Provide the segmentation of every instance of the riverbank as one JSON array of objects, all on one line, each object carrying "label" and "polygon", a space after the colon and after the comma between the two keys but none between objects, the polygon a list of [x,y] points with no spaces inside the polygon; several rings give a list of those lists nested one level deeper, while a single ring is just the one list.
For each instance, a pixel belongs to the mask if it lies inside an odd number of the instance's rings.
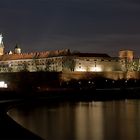
[{"label": "riverbank", "polygon": [[31,132],[27,130],[18,124],[9,117],[6,112],[7,112],[7,111],[9,107],[14,105],[20,102],[20,100],[15,100],[11,99],[13,100],[1,100],[0,103],[0,139],[3,140],[12,140],[10,139],[17,140],[29,140],[27,139],[34,140],[40,140],[42,139],[38,136],[37,136]]},{"label": "riverbank", "polygon": [[116,100],[135,99],[140,99],[140,90],[139,86],[134,88],[116,88],[96,89],[81,89],[83,90],[77,89],[70,89],[68,90],[64,88],[58,89],[54,88],[56,89],[39,90],[35,92],[20,92],[6,91],[0,92],[0,139],[20,139],[24,140],[31,139],[37,140],[42,139],[31,132],[25,129],[12,120],[6,113],[9,109],[10,108],[22,103],[23,104],[30,103],[28,102],[41,103],[46,102],[53,103],[67,101],[89,101],[97,101]]},{"label": "riverbank", "polygon": [[97,89],[91,88],[85,88],[81,89],[73,88],[47,88],[41,89],[41,88],[35,91],[33,90],[32,92],[31,90],[27,91],[0,91],[0,102],[4,102],[2,101],[7,100],[10,102],[12,100],[24,100],[28,102],[29,101],[35,100],[36,101],[42,100],[51,101],[56,100],[60,101],[65,100],[83,100],[88,101],[95,100],[99,101],[110,100],[114,100],[133,99],[140,99],[140,87],[129,87],[123,88],[115,87],[113,88],[95,88]]},{"label": "riverbank", "polygon": [[116,88],[96,89],[81,89],[83,90],[77,89],[68,89],[70,90],[64,89],[51,89],[43,90],[39,91],[34,94],[34,99],[40,100],[55,101],[99,101],[116,100],[134,99],[140,99],[140,87],[136,87],[134,88]]}]

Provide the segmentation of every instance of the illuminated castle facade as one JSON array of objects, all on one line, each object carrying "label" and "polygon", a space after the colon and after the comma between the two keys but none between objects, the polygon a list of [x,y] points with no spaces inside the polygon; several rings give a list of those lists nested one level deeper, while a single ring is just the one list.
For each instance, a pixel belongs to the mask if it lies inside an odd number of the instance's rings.
[{"label": "illuminated castle facade", "polygon": [[65,72],[116,72],[120,71],[124,72],[131,71],[140,71],[140,60],[135,58],[134,59],[134,55],[133,51],[127,50],[123,50],[119,52],[119,57],[110,57],[110,56],[106,54],[88,53],[71,53],[69,49],[60,50],[52,51],[39,52],[29,53],[22,53],[21,48],[19,48],[17,44],[13,51],[9,51],[9,53],[5,53],[4,50],[4,45],[2,39],[2,35],[0,35],[0,73],[5,72],[17,72],[26,71],[31,72],[44,71]]}]

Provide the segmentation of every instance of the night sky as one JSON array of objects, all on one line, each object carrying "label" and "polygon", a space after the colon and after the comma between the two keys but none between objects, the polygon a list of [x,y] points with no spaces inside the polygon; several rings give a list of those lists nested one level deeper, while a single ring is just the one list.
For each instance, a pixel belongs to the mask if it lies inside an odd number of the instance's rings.
[{"label": "night sky", "polygon": [[120,49],[131,49],[136,52],[136,56],[140,56],[140,0],[0,0],[0,32],[3,34],[5,47],[6,50],[13,50],[16,43],[19,44],[23,51],[24,52],[31,52],[49,50],[53,50],[69,48],[69,49],[84,52],[88,52],[107,53],[112,56],[117,56]]}]

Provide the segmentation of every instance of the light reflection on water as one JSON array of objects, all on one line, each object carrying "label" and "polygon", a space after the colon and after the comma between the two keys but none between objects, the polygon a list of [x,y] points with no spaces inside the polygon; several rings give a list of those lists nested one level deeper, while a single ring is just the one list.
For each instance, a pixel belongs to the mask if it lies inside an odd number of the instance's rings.
[{"label": "light reflection on water", "polygon": [[140,139],[140,100],[128,100],[126,101],[118,101],[96,102],[84,102],[70,103],[70,102],[50,104],[36,105],[33,104],[19,107],[11,110],[7,113],[15,120],[26,128],[30,129],[30,130],[39,135],[43,138],[49,140],[110,140],[114,139],[121,140],[127,139],[128,140],[135,140]]}]

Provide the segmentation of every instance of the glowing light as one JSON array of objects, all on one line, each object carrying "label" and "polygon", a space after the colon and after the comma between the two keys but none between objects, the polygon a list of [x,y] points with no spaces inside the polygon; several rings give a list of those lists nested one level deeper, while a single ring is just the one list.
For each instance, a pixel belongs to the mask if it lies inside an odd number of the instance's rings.
[{"label": "glowing light", "polygon": [[0,44],[2,44],[2,38],[3,38],[1,33],[0,36]]},{"label": "glowing light", "polygon": [[6,83],[4,81],[0,81],[0,88],[7,88],[8,87]]},{"label": "glowing light", "polygon": [[101,72],[102,70],[102,68],[100,67],[93,67],[89,68],[83,67],[78,68],[80,67],[76,67],[75,71],[82,72],[87,72],[85,71],[94,72]]},{"label": "glowing light", "polygon": [[101,72],[102,71],[101,67],[94,67],[90,69],[92,70],[90,71],[97,72]]},{"label": "glowing light", "polygon": [[78,68],[78,67],[74,70],[76,71],[83,72],[87,71],[87,70],[83,68]]},{"label": "glowing light", "polygon": [[80,84],[81,84],[81,81],[77,82]]}]

